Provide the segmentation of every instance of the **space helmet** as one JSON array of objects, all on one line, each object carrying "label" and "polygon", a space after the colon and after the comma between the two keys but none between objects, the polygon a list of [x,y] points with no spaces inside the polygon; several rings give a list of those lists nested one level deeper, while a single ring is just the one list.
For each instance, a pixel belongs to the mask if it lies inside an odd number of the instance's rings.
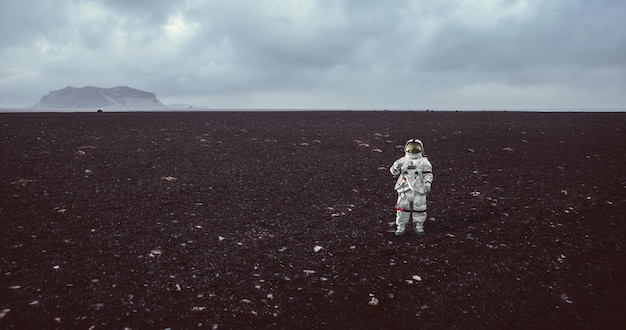
[{"label": "space helmet", "polygon": [[422,152],[423,152],[423,143],[418,139],[412,139],[408,141],[407,141],[404,149],[406,153],[411,154],[418,154]]}]

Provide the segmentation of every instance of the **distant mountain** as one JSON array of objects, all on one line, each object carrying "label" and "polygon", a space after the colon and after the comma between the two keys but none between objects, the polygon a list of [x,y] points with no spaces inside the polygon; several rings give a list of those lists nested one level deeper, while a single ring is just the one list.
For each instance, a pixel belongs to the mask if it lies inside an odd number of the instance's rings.
[{"label": "distant mountain", "polygon": [[169,104],[165,106],[169,109],[176,110],[190,110],[194,108],[194,106],[187,104]]},{"label": "distant mountain", "polygon": [[115,109],[119,108],[124,109],[150,109],[157,110],[168,109],[156,97],[155,93],[147,92],[124,86],[120,86],[111,88],[102,88],[89,86],[78,88],[68,86],[60,90],[52,91],[47,95],[43,96],[40,101],[33,107],[40,108],[111,108]]},{"label": "distant mountain", "polygon": [[201,110],[211,110],[211,108],[205,105],[201,106],[186,104],[168,104],[165,106],[169,109],[174,110],[186,110],[190,111]]}]

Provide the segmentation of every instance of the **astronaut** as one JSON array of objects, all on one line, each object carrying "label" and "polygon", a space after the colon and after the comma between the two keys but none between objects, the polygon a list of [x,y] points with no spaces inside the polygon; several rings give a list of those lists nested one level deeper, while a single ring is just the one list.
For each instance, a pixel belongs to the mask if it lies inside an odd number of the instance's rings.
[{"label": "astronaut", "polygon": [[433,179],[432,166],[428,159],[423,156],[423,143],[417,139],[412,139],[407,141],[404,148],[405,156],[400,158],[394,162],[390,169],[391,174],[398,177],[395,188],[398,194],[396,209],[396,236],[404,236],[412,214],[413,225],[415,234],[421,237],[425,235],[423,226],[427,216],[427,210],[426,197],[430,192]]}]

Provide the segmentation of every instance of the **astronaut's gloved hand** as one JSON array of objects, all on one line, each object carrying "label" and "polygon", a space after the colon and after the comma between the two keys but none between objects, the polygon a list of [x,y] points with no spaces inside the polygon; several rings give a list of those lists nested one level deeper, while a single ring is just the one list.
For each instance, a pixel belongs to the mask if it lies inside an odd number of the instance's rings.
[{"label": "astronaut's gloved hand", "polygon": [[426,182],[424,185],[424,192],[425,194],[429,194],[431,190],[431,184],[430,182]]}]

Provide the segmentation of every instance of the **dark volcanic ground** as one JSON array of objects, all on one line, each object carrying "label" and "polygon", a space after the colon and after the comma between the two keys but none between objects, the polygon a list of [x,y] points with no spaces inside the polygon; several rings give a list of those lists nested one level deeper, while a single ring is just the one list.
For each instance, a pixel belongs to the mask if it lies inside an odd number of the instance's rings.
[{"label": "dark volcanic ground", "polygon": [[[626,172],[626,114],[583,113],[407,112],[201,112],[197,113],[114,113],[0,114],[0,328],[156,329],[205,328],[348,328],[352,329],[409,328],[566,328],[617,329],[626,326],[625,242]],[[436,177],[430,197],[426,238],[393,236],[395,192],[388,166],[404,153],[398,147],[414,136],[423,140]]]}]

